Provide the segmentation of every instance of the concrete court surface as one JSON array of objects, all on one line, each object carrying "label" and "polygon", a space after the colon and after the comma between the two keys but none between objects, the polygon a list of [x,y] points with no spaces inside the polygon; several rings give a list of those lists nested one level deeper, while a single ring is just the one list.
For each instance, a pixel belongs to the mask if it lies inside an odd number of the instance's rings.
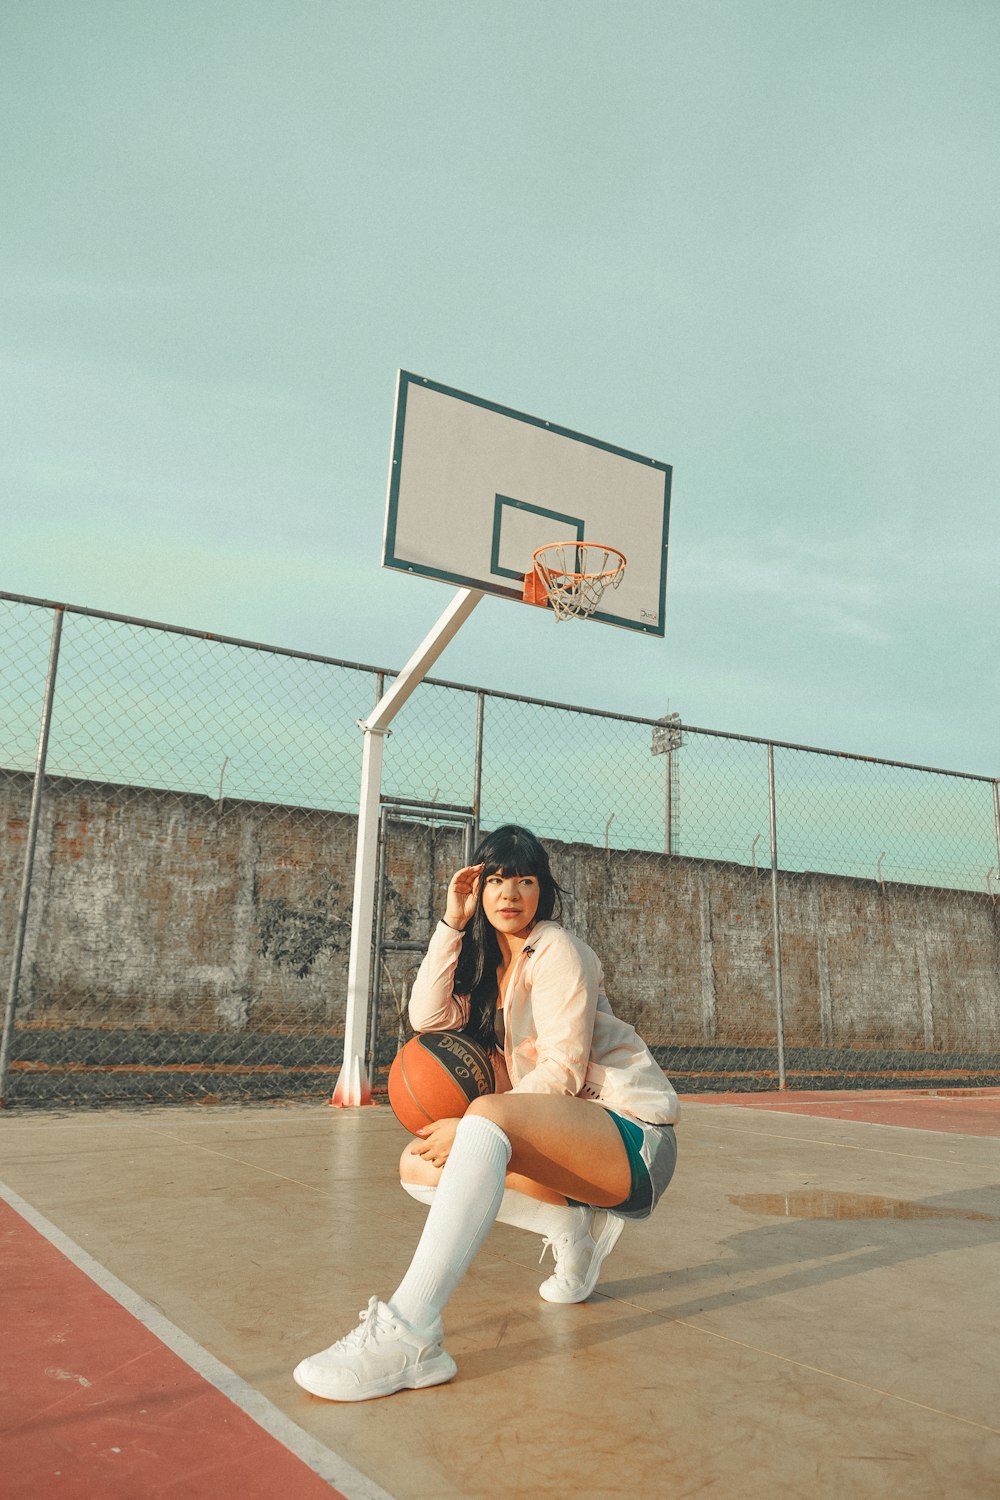
[{"label": "concrete court surface", "polygon": [[540,1239],[497,1225],[446,1314],[447,1344],[460,1366],[453,1384],[350,1407],[316,1401],[291,1383],[293,1363],[348,1331],[371,1294],[389,1295],[404,1269],[424,1211],[399,1191],[394,1166],[405,1137],[386,1106],[340,1112],[319,1104],[15,1114],[0,1118],[0,1216],[7,1269],[0,1286],[3,1426],[0,1492],[6,1497],[191,1497],[348,1495],[353,1500],[494,1496],[790,1497],[910,1500],[1000,1496],[1000,1097],[839,1096],[813,1101],[797,1096],[684,1101],[677,1176],[652,1220],[627,1227],[589,1304],[554,1308],[538,1299]]}]

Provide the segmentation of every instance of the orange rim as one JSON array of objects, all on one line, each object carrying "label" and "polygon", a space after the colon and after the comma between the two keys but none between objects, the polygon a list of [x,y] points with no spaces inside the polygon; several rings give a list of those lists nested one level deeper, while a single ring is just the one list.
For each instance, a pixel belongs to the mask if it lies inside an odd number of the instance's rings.
[{"label": "orange rim", "polygon": [[[578,543],[557,543],[547,544],[535,550],[533,554],[533,562],[535,569],[551,577],[579,580],[612,579],[621,574],[627,563],[627,558],[619,549],[605,544],[577,542]],[[574,570],[550,565],[544,558],[544,554],[555,551],[562,551],[570,547],[580,555],[591,551],[604,553],[606,561],[616,557],[617,561],[611,569],[606,567],[595,571]]]}]

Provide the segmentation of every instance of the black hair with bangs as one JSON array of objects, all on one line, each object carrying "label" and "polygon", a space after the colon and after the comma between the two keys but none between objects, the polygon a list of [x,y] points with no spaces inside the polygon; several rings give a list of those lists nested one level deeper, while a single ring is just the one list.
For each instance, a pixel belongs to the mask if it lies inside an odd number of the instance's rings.
[{"label": "black hair with bangs", "polygon": [[561,889],[552,874],[547,853],[536,836],[523,827],[508,824],[483,837],[473,855],[472,864],[483,864],[475,911],[465,930],[454,981],[456,994],[470,995],[470,1014],[466,1029],[483,1047],[492,1048],[495,1044],[495,1024],[498,995],[497,973],[502,957],[497,935],[483,908],[483,890],[486,877],[497,873],[504,877],[532,875],[539,881],[539,898],[535,921],[545,921],[561,913]]}]

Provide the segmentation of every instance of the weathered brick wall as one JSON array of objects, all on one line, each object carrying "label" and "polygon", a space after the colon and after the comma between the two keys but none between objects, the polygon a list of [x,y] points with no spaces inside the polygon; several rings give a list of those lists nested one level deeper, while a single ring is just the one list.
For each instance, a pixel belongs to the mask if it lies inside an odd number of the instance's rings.
[{"label": "weathered brick wall", "polygon": [[[356,823],[352,816],[246,802],[216,803],[200,796],[52,779],[43,803],[18,1015],[22,1021],[196,1029],[336,1029],[343,1020]],[[1000,1050],[1000,943],[996,903],[983,896],[809,874],[780,876],[785,1024],[787,1045],[974,1051]],[[566,890],[563,920],[599,951],[614,1005],[651,1041],[690,1044],[765,1045],[774,1035],[770,876],[731,864],[551,844],[554,869]],[[457,832],[401,823],[392,825],[386,893],[386,935],[424,941],[461,853]],[[8,973],[28,816],[30,777],[0,773],[0,973]],[[391,960],[386,1005],[416,965],[410,956]]]}]

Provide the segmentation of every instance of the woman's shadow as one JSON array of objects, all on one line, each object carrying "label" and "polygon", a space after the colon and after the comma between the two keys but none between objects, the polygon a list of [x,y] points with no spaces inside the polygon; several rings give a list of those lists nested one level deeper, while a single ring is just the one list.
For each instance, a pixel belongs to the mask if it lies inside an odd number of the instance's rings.
[{"label": "woman's shadow", "polygon": [[[981,1246],[1000,1239],[1000,1184],[917,1200],[894,1200],[870,1195],[809,1191],[778,1195],[734,1195],[729,1201],[751,1212],[778,1214],[777,1221],[748,1228],[724,1239],[722,1256],[702,1265],[604,1284],[603,1294],[625,1301],[662,1292],[670,1305],[654,1308],[676,1319],[721,1307],[752,1303],[947,1251]],[[728,1284],[724,1290],[675,1302],[675,1293],[724,1276]],[[789,1267],[784,1275],[772,1275],[779,1267]]]},{"label": "woman's shadow", "polygon": [[[575,1318],[573,1326],[555,1325],[535,1337],[516,1338],[528,1331],[527,1318],[512,1319],[512,1340],[506,1341],[506,1320],[494,1347],[466,1353],[461,1360],[461,1379],[475,1379],[563,1351],[578,1350],[711,1311],[749,1305],[950,1251],[977,1248],[1000,1240],[1000,1184],[912,1201],[825,1192],[788,1195],[789,1216],[741,1230],[721,1241],[721,1254],[701,1264],[673,1268],[656,1274],[602,1282],[593,1301],[602,1303],[600,1318]],[[730,1201],[745,1208],[752,1200],[734,1196]],[[668,1216],[661,1211],[657,1221],[669,1230]],[[475,1328],[467,1324],[464,1333],[475,1341]],[[669,1254],[669,1231],[660,1241]],[[777,1212],[782,1195],[771,1195]],[[809,1211],[813,1217],[792,1216]]]}]

